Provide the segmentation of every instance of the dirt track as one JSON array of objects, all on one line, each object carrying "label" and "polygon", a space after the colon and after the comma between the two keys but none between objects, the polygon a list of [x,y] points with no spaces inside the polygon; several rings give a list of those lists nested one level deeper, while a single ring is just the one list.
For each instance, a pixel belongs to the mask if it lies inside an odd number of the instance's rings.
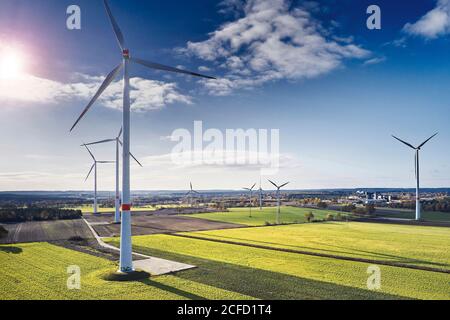
[{"label": "dirt track", "polygon": [[78,236],[88,240],[94,237],[83,220],[78,219],[76,220],[42,221],[37,221],[9,224],[1,224],[8,230],[8,234],[6,238],[0,240],[0,243],[16,243],[33,242],[54,241],[67,240],[73,237]]}]

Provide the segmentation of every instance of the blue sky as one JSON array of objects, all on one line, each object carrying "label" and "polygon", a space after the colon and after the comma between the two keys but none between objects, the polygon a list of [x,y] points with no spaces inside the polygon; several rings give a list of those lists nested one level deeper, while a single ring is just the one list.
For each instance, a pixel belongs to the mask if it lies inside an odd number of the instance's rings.
[{"label": "blue sky", "polygon": [[[132,189],[186,189],[191,179],[198,189],[236,189],[259,180],[259,170],[252,166],[213,166],[201,165],[179,168],[169,161],[175,143],[165,138],[178,128],[193,129],[194,120],[202,120],[205,128],[230,129],[279,129],[282,164],[279,173],[270,179],[292,181],[291,188],[392,187],[409,187],[414,185],[413,152],[391,138],[389,134],[395,134],[417,145],[438,130],[439,136],[424,147],[421,158],[422,186],[427,187],[450,186],[449,149],[450,131],[448,127],[450,70],[449,58],[450,5],[448,0],[414,2],[408,5],[397,1],[298,1],[276,0],[266,7],[266,0],[242,1],[127,1],[111,0],[110,5],[134,55],[145,59],[215,75],[221,78],[216,82],[206,82],[181,76],[168,75],[133,66],[132,75],[135,79],[135,109],[132,120],[132,151],[145,165],[143,169],[132,167]],[[74,133],[69,134],[68,130],[106,74],[120,62],[120,54],[101,1],[1,0],[0,12],[0,62],[8,48],[22,56],[23,68],[20,79],[0,79],[0,145],[3,151],[0,161],[0,190],[56,190],[91,189],[91,183],[83,181],[91,164],[88,154],[79,146],[81,142],[113,137],[121,126],[119,81],[91,110]],[[71,3],[81,7],[82,29],[69,31],[66,27],[66,9]],[[382,30],[366,29],[366,7],[375,3],[381,8]],[[113,190],[114,168],[106,165],[100,172],[100,189]],[[114,158],[113,145],[96,147],[94,153],[106,161]]]}]

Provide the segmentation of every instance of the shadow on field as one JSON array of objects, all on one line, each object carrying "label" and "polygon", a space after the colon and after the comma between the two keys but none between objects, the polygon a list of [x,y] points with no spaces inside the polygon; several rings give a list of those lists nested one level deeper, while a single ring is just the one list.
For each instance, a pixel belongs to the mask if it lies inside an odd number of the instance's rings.
[{"label": "shadow on field", "polygon": [[[232,292],[235,292],[252,297],[265,300],[334,299],[344,300],[349,299],[375,299],[379,300],[390,299],[410,299],[410,298],[330,283],[298,277],[281,273],[210,260],[190,256],[167,252],[151,248],[136,246],[133,248],[139,252],[163,258],[190,264],[197,266],[197,268],[177,273],[173,276],[183,279],[193,281]],[[200,299],[204,299],[185,292],[177,293],[178,289],[164,286],[159,288],[181,295],[186,298],[186,294],[191,296],[187,298]],[[161,284],[150,281],[146,284],[154,286],[161,286]]]},{"label": "shadow on field", "polygon": [[184,299],[197,300],[206,300],[205,298],[189,292],[182,290],[157,282],[147,279],[145,280],[139,281],[140,282],[147,285],[157,288],[161,290],[175,294],[184,298]]},{"label": "shadow on field", "polygon": [[10,246],[0,246],[0,251],[10,254],[19,254],[23,252],[23,249],[18,247]]}]

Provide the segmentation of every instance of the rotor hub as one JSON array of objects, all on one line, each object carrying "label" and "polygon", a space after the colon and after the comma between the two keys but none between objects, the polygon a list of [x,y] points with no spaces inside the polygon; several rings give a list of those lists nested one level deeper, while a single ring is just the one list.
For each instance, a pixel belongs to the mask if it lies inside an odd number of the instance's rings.
[{"label": "rotor hub", "polygon": [[130,58],[130,54],[129,49],[124,49],[122,53],[122,54],[125,59],[129,59]]}]

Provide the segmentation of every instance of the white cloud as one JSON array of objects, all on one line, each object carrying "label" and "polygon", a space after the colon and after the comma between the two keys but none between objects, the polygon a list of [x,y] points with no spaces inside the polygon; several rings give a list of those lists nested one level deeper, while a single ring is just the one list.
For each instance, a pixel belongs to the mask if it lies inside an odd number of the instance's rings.
[{"label": "white cloud", "polygon": [[251,88],[272,81],[283,79],[293,80],[316,77],[329,72],[341,66],[345,59],[364,58],[368,56],[369,52],[352,43],[352,38],[327,37],[328,33],[319,22],[312,17],[305,7],[291,8],[289,0],[249,0],[245,2],[233,1],[225,1],[227,10],[242,10],[239,18],[223,25],[217,30],[209,34],[209,38],[202,42],[188,42],[186,48],[180,49],[180,51],[218,64],[226,70],[226,79],[218,80],[202,81],[212,95],[226,95],[236,89],[245,88]]},{"label": "white cloud", "polygon": [[[15,101],[29,103],[41,103],[50,104],[77,99],[82,99],[88,101],[96,92],[104,78],[100,77],[81,74],[75,74],[72,78],[70,83],[64,83],[37,77],[32,75],[24,74],[19,77],[10,79],[0,79],[0,101]],[[179,92],[176,83],[169,83],[153,80],[148,80],[137,77],[130,79],[131,91],[132,109],[136,111],[145,111],[149,110],[160,109],[169,104],[176,103],[192,104],[192,98]],[[102,95],[98,102],[108,107],[120,109],[122,106],[122,81],[115,81],[110,86]]]},{"label": "white cloud", "polygon": [[408,23],[404,26],[403,31],[409,34],[423,37],[429,39],[433,39],[439,36],[444,35],[450,33],[450,0],[438,0],[436,7],[430,11],[420,18],[417,22],[413,23]]},{"label": "white cloud", "polygon": [[370,59],[364,62],[364,65],[373,65],[385,62],[386,61],[386,57],[377,57]]}]

